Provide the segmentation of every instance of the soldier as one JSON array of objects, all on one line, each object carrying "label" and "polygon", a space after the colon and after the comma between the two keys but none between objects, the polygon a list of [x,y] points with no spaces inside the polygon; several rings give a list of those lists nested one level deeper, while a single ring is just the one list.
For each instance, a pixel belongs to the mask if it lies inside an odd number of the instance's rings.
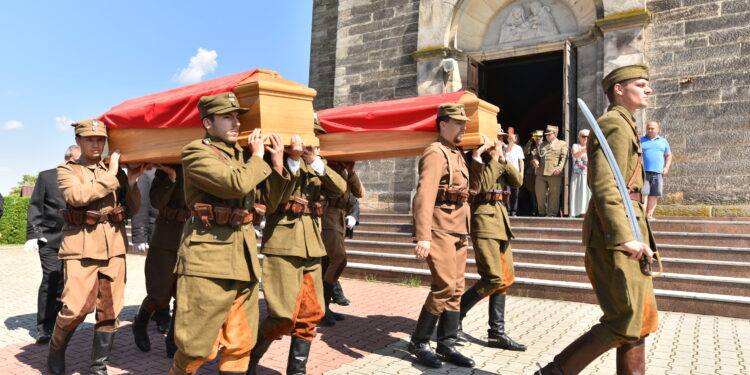
[{"label": "soldier", "polygon": [[538,154],[534,156],[534,163],[536,179],[535,184],[535,191],[539,214],[549,217],[559,216],[559,211],[560,191],[562,183],[563,174],[562,173],[567,162],[568,150],[567,142],[557,139],[558,130],[557,126],[548,125],[544,134],[546,141],[539,146]]},{"label": "soldier", "polygon": [[648,80],[648,68],[642,64],[616,68],[603,79],[602,86],[611,104],[609,110],[597,121],[611,148],[625,181],[629,181],[630,199],[636,214],[643,237],[648,243],[639,242],[634,239],[617,185],[609,165],[596,138],[588,141],[587,148],[589,163],[588,183],[592,196],[583,225],[583,243],[586,248],[585,267],[603,314],[600,322],[554,357],[553,361],[535,374],[545,375],[577,374],[596,358],[611,348],[617,347],[617,374],[645,374],[645,337],[657,329],[658,319],[652,279],[641,271],[638,259],[645,257],[650,263],[656,246],[641,201],[644,173],[640,159],[641,151],[634,114],[637,110],[647,108],[651,91]]},{"label": "soldier", "polygon": [[284,201],[280,204],[267,205],[267,215],[261,250],[265,257],[263,263],[263,278],[264,296],[268,311],[267,317],[261,322],[257,343],[251,353],[251,362],[247,374],[255,374],[260,360],[273,341],[286,334],[292,334],[288,357],[287,374],[305,374],[308,357],[316,326],[324,315],[324,303],[321,260],[326,254],[321,235],[320,217],[325,213],[321,196],[332,198],[340,197],[347,189],[346,181],[320,158],[318,147],[304,146],[298,136],[293,136],[286,157],[286,166],[292,177],[290,182],[284,186],[269,183],[268,190],[283,191]]},{"label": "soldier", "polygon": [[535,130],[532,134],[532,136],[524,147],[524,152],[525,160],[531,161],[525,165],[525,172],[523,175],[523,186],[529,198],[529,216],[539,216],[535,193],[535,171],[539,161],[535,161],[535,157],[538,153],[538,147],[543,137],[543,130]]},{"label": "soldier", "polygon": [[[42,279],[38,293],[37,330],[38,334],[36,344],[44,344],[49,342],[57,315],[62,307],[61,296],[64,286],[63,265],[58,254],[61,242],[64,220],[59,211],[65,207],[65,203],[57,183],[57,169],[52,169],[40,172],[29,203],[27,219],[27,241],[24,246],[25,251],[38,251],[42,270]],[[76,145],[68,147],[65,153],[65,160],[77,161],[80,156],[80,148]]]},{"label": "soldier", "polygon": [[[193,141],[182,149],[185,199],[192,217],[183,227],[181,244],[175,269],[178,276],[177,283],[175,322],[175,341],[178,347],[169,374],[175,375],[195,372],[205,361],[213,359],[222,350],[219,366],[220,374],[244,374],[247,369],[250,349],[254,345],[258,318],[258,285],[260,273],[255,232],[252,224],[256,214],[256,186],[267,179],[287,179],[281,164],[283,149],[280,136],[261,137],[260,129],[256,129],[248,136],[248,148],[243,148],[237,143],[240,124],[239,115],[249,110],[240,106],[233,92],[201,97],[198,104],[199,111],[206,134],[203,139]],[[264,141],[270,137],[271,145],[265,148],[270,155],[271,168],[264,160]],[[267,194],[273,200],[274,194]]]},{"label": "soldier", "polygon": [[471,232],[477,268],[481,278],[468,290],[462,295],[460,303],[460,319],[462,320],[473,306],[485,297],[490,296],[488,342],[489,347],[518,351],[525,351],[527,347],[512,340],[505,332],[505,310],[506,290],[514,281],[514,267],[510,240],[513,236],[507,211],[503,203],[508,197],[505,186],[517,187],[521,185],[521,176],[514,166],[506,162],[500,138],[506,135],[498,123],[498,139],[481,158],[471,161],[481,165],[481,178],[471,178],[471,192],[475,193],[472,204]]},{"label": "soldier", "polygon": [[[175,283],[176,279],[173,272],[177,260],[177,256],[184,224],[191,215],[185,203],[184,178],[181,165],[158,165],[149,192],[151,205],[158,211],[158,215],[149,245],[145,263],[145,276],[147,293],[134,319],[132,326],[135,344],[141,351],[148,352],[150,348],[150,341],[146,330],[151,315],[162,309],[166,309],[168,316],[169,303],[174,294]],[[174,321],[172,318],[165,341],[168,357],[173,357],[176,350],[174,342]]]},{"label": "soldier", "polygon": [[[474,361],[458,352],[455,347],[460,319],[460,300],[464,287],[464,277],[469,229],[470,208],[467,203],[469,183],[469,170],[461,150],[456,146],[462,139],[468,119],[465,114],[463,104],[441,104],[438,109],[436,122],[439,133],[439,139],[426,148],[419,162],[419,182],[413,201],[413,211],[416,241],[415,254],[418,259],[426,259],[430,269],[432,278],[430,291],[418,319],[416,327],[407,350],[417,357],[418,361],[427,366],[437,368],[442,366],[442,360],[466,367],[474,367]],[[428,343],[436,323],[437,324],[437,356]],[[473,156],[478,158],[488,146],[490,141],[486,140],[485,145],[475,150]]]},{"label": "soldier", "polygon": [[[335,320],[343,320],[343,316],[332,312],[328,307],[332,301],[336,285],[347,264],[347,260],[344,239],[348,225],[354,226],[351,221],[357,222],[355,218],[347,214],[352,208],[352,202],[351,197],[360,198],[364,197],[364,188],[358,176],[354,170],[354,162],[332,162],[327,165],[346,180],[346,190],[342,196],[334,198],[328,197],[327,202],[326,212],[322,219],[322,238],[328,258],[327,264],[324,268],[323,285],[325,306],[326,312],[321,324],[329,326],[335,324]],[[316,128],[325,135],[325,131],[316,121]]]},{"label": "soldier", "polygon": [[96,308],[96,320],[90,374],[106,374],[108,361],[118,323],[117,317],[124,304],[125,270],[125,256],[127,245],[125,222],[126,214],[139,211],[140,193],[136,186],[137,178],[143,173],[143,168],[128,168],[127,176],[119,167],[119,150],[111,154],[109,167],[100,159],[107,140],[106,124],[94,119],[74,123],[77,144],[82,151],[79,161],[67,161],[57,167],[58,185],[67,206],[63,213],[64,220],[63,235],[59,256],[63,261],[65,284],[62,296],[62,308],[58,315],[50,342],[47,364],[49,372],[56,375],[64,373],[66,348],[77,326]]}]

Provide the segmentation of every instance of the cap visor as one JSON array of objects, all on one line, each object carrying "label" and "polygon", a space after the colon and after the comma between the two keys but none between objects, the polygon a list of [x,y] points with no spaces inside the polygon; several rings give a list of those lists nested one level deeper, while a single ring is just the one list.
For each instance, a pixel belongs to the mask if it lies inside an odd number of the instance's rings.
[{"label": "cap visor", "polygon": [[471,120],[471,119],[465,116],[457,115],[451,115],[447,117],[454,119],[455,120],[470,122]]},{"label": "cap visor", "polygon": [[238,112],[239,114],[243,114],[249,111],[249,109],[248,108],[234,107],[229,107],[222,109],[218,110],[212,114],[224,114],[234,112]]}]

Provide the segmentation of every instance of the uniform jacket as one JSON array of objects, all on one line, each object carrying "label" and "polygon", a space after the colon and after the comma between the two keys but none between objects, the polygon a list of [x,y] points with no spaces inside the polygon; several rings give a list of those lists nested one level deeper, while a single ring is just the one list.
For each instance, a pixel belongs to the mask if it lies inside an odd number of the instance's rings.
[{"label": "uniform jacket", "polygon": [[[57,167],[58,186],[68,207],[106,212],[112,210],[117,204],[125,206],[128,214],[138,211],[140,203],[140,191],[136,188],[130,189],[124,172],[120,170],[116,176],[109,173],[106,165],[101,161],[93,161],[82,156],[78,161],[68,161]],[[128,246],[125,227],[125,221],[115,224],[108,221],[91,226],[84,225],[78,226],[66,223],[63,227],[62,242],[59,254],[60,259],[80,259],[84,258],[104,260],[125,254]],[[80,173],[73,164],[80,164]]]},{"label": "uniform jacket", "polygon": [[[583,226],[583,245],[589,247],[621,250],[620,244],[634,239],[626,214],[621,197],[609,165],[595,136],[587,142],[588,166],[588,186],[592,194]],[[613,153],[625,181],[627,183],[635,171],[638,159],[642,152],[636,130],[635,118],[623,107],[615,105],[597,121]],[[640,203],[631,200],[639,222],[644,241],[650,243],[651,249],[656,250],[651,231],[644,214],[645,210]],[[632,192],[641,192],[645,175],[642,166],[632,188]]]},{"label": "uniform jacket", "polygon": [[[431,241],[433,230],[447,233],[463,235],[469,234],[470,224],[470,208],[467,202],[459,206],[451,203],[440,203],[436,202],[439,187],[447,188],[450,184],[452,188],[460,189],[468,193],[469,183],[469,170],[462,151],[450,142],[440,137],[437,142],[430,144],[424,151],[419,163],[419,177],[417,189],[412,205],[416,241]],[[449,180],[448,161],[441,148],[448,152],[451,161],[452,173],[452,184]]]},{"label": "uniform jacket", "polygon": [[[237,144],[230,145],[207,134],[202,140],[195,140],[184,147],[181,154],[184,177],[184,190],[187,207],[193,207],[195,203],[223,204],[236,208],[253,208],[256,198],[256,185],[269,178],[283,180],[284,176],[278,174],[261,158],[254,156],[246,149]],[[260,267],[257,257],[257,243],[254,228],[251,224],[235,227],[228,224],[220,226],[214,222],[209,230],[197,219],[191,219],[184,224],[182,235],[182,242],[179,250],[176,274],[245,281],[254,281],[259,279]]]},{"label": "uniform jacket", "polygon": [[558,139],[556,139],[551,142],[546,141],[542,143],[537,154],[533,156],[540,164],[535,173],[538,176],[552,176],[555,169],[556,169],[562,172],[567,162],[568,152],[568,148],[567,143]]},{"label": "uniform jacket", "polygon": [[276,190],[283,191],[284,199],[280,200],[279,204],[267,205],[267,217],[263,235],[262,253],[271,255],[292,256],[303,258],[321,257],[326,255],[321,235],[321,221],[307,214],[298,215],[289,215],[283,211],[283,206],[290,196],[302,197],[312,203],[320,200],[321,195],[331,198],[341,197],[347,189],[347,181],[326,164],[324,176],[319,176],[304,160],[300,158],[300,168],[287,184],[281,185],[270,183],[267,190],[272,191]]},{"label": "uniform jacket", "polygon": [[[514,237],[511,228],[509,219],[506,208],[502,201],[497,201],[493,203],[476,203],[472,204],[472,220],[471,224],[472,234],[477,237],[504,240],[508,240]],[[507,186],[517,188],[521,186],[522,182],[520,174],[516,169],[508,163],[502,164],[494,160],[490,159],[485,164],[481,164],[472,159],[472,164],[478,164],[481,169],[481,174],[478,179],[473,176],[470,181],[472,190],[476,190],[480,193],[485,193],[493,189],[502,190]]]},{"label": "uniform jacket", "polygon": [[[181,165],[172,165],[176,172],[176,180],[172,182],[167,173],[160,170],[156,171],[149,190],[150,202],[154,209],[159,210],[168,207],[181,210],[188,210],[185,200],[184,183],[184,177]],[[151,248],[156,248],[171,251],[177,251],[180,245],[180,241],[184,223],[168,220],[163,217],[158,216],[156,220],[154,231],[149,246]]]},{"label": "uniform jacket", "polygon": [[[349,174],[342,163],[332,162],[327,165],[346,180],[346,190],[342,196],[338,198],[333,198],[336,200],[342,200],[346,203],[344,208],[336,208],[329,205],[326,210],[325,214],[322,218],[322,230],[329,230],[334,231],[343,236],[346,231],[346,225],[345,218],[356,202],[356,199],[364,197],[364,188],[356,172]],[[357,215],[356,219],[358,220],[359,213],[357,208]]]},{"label": "uniform jacket", "polygon": [[133,243],[148,243],[154,231],[154,225],[159,211],[153,208],[150,201],[149,192],[156,171],[150,171],[146,171],[138,178],[137,186],[141,194],[141,203],[139,211],[133,214],[131,221],[131,237]]},{"label": "uniform jacket", "polygon": [[58,212],[66,206],[66,205],[57,183],[57,173],[56,169],[51,169],[40,172],[30,200],[27,217],[27,227],[26,240],[37,239],[44,237],[47,241],[46,247],[55,249],[59,249],[61,243],[62,229],[64,223],[63,216]]}]

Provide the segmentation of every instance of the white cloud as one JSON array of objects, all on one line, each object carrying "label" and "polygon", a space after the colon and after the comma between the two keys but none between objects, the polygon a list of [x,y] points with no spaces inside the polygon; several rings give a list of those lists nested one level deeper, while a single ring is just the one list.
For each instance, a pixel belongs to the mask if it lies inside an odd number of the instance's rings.
[{"label": "white cloud", "polygon": [[71,129],[70,123],[71,125],[72,121],[70,120],[65,116],[57,116],[59,117],[55,117],[55,126],[57,130],[61,132],[65,132]]},{"label": "white cloud", "polygon": [[25,126],[22,122],[15,120],[11,120],[6,122],[5,121],[4,128],[6,130],[14,130],[21,129]]},{"label": "white cloud", "polygon": [[0,173],[5,172],[11,171],[10,170],[10,168],[6,167],[0,167]]},{"label": "white cloud", "polygon": [[189,64],[187,68],[183,68],[175,78],[179,83],[190,84],[200,82],[205,75],[214,71],[218,65],[217,59],[218,53],[214,50],[207,50],[201,47],[198,50],[196,55],[190,58]]}]

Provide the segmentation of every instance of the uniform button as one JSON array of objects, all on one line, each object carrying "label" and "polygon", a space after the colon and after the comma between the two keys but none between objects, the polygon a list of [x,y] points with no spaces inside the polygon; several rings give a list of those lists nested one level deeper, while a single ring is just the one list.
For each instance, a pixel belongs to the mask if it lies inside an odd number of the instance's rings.
[{"label": "uniform button", "polygon": [[249,227],[247,225],[245,228],[246,231],[249,231]]},{"label": "uniform button", "polygon": [[269,173],[268,172],[267,170],[263,170],[263,174],[265,175]]},{"label": "uniform button", "polygon": [[218,236],[217,235],[213,235],[213,239],[216,240],[218,239]]}]

